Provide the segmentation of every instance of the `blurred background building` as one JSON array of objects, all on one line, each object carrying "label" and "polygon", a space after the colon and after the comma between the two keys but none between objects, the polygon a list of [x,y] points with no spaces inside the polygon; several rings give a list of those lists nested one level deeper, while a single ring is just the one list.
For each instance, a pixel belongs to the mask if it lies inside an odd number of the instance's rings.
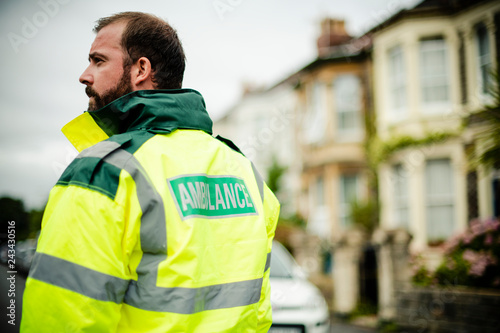
[{"label": "blurred background building", "polygon": [[260,89],[245,93],[241,101],[216,123],[216,129],[221,135],[231,137],[240,148],[253,159],[264,174],[276,163],[284,167],[278,195],[282,201],[284,221],[292,214],[303,219],[306,228],[289,239],[291,250],[312,275],[324,275],[334,285],[332,311],[340,314],[351,313],[362,302],[375,303],[380,317],[390,319],[396,316],[396,293],[410,280],[409,257],[418,253],[433,270],[438,266],[443,256],[443,243],[467,228],[471,220],[498,217],[500,213],[500,165],[478,159],[491,143],[491,122],[482,117],[486,109],[498,111],[498,60],[500,53],[500,2],[491,0],[424,0],[413,8],[400,11],[361,36],[354,38],[345,31],[343,19],[326,18],[321,22],[317,57],[306,66],[269,89]]}]

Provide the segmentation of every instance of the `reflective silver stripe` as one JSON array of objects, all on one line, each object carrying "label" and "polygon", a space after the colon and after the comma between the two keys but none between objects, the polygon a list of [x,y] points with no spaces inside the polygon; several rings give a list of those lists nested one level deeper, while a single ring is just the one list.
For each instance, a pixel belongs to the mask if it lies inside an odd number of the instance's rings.
[{"label": "reflective silver stripe", "polygon": [[256,179],[260,194],[262,202],[264,202],[264,182],[262,177],[255,166],[253,162],[251,162],[252,167],[254,175]]},{"label": "reflective silver stripe", "polygon": [[271,262],[271,252],[267,254],[266,262],[264,272],[265,272],[270,268]]},{"label": "reflective silver stripe", "polygon": [[185,288],[179,287],[173,288],[155,287],[147,286],[148,287],[138,286],[137,282],[133,281],[130,286],[126,297],[127,303],[138,308],[146,310],[162,312],[168,312],[180,314],[191,314],[203,311],[249,305],[259,302],[263,278],[258,279],[196,288]]},{"label": "reflective silver stripe", "polygon": [[60,287],[70,290],[97,300],[113,302],[119,304],[123,302],[124,296],[130,281],[102,273],[47,254],[36,252],[33,260],[29,275],[32,278]]},{"label": "reflective silver stripe", "polygon": [[88,157],[92,157],[103,158],[107,155],[121,146],[119,143],[112,141],[101,141],[101,142],[82,151],[78,156],[78,158]]},{"label": "reflective silver stripe", "polygon": [[[150,254],[155,255],[155,261],[163,261],[166,257],[167,250],[166,237],[166,223],[163,201],[160,195],[156,190],[142,166],[133,155],[126,151],[121,149],[117,149],[103,159],[104,161],[118,168],[126,170],[131,176],[136,184],[137,194],[142,213],[140,230],[141,248],[146,256]],[[161,259],[156,256],[163,253],[164,257]]]},{"label": "reflective silver stripe", "polygon": [[[152,184],[142,166],[133,155],[126,151],[121,149],[117,149],[105,157],[104,161],[119,168],[127,171],[131,176],[136,184],[137,194],[142,213],[141,217],[140,234],[141,249],[143,253],[141,260],[136,270],[138,277],[137,283],[141,288],[141,296],[150,294],[156,287],[159,264],[166,259],[167,255],[166,232],[166,222],[163,201],[161,197]],[[125,296],[125,303],[142,309],[141,299],[133,287],[134,283],[131,282],[130,288]]]}]

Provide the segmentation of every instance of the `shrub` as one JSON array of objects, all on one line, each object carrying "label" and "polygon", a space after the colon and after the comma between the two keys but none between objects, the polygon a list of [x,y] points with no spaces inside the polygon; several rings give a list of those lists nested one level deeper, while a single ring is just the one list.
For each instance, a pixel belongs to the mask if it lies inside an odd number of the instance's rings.
[{"label": "shrub", "polygon": [[427,285],[431,284],[448,285],[452,284],[476,287],[500,289],[500,222],[494,219],[483,221],[475,220],[470,223],[469,228],[463,233],[452,238],[445,243],[445,256],[441,264],[434,273],[430,273],[426,270],[425,266],[421,266],[414,271],[413,278],[414,283]]}]

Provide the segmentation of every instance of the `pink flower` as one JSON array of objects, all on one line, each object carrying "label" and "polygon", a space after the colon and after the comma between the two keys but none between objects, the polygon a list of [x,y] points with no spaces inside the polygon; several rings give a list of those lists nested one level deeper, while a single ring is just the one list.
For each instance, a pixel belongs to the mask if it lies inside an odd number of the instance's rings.
[{"label": "pink flower", "polygon": [[477,277],[482,276],[483,273],[486,268],[487,264],[485,261],[476,261],[471,267],[469,273],[470,275],[477,276]]},{"label": "pink flower", "polygon": [[478,257],[478,253],[475,252],[469,249],[468,249],[464,251],[462,255],[463,259],[471,264],[476,261]]},{"label": "pink flower", "polygon": [[496,219],[489,219],[491,220],[486,220],[484,224],[485,226],[486,231],[495,231],[499,229],[500,225],[500,221]]},{"label": "pink flower", "polygon": [[484,224],[482,223],[478,220],[472,220],[470,226],[470,230],[472,231],[472,235],[475,236],[480,235],[483,231],[484,233]]},{"label": "pink flower", "polygon": [[474,237],[474,235],[468,233],[466,234],[465,234],[463,238],[464,244],[470,244]]},{"label": "pink flower", "polygon": [[485,245],[492,245],[493,243],[493,237],[491,233],[487,233],[489,234],[486,234],[484,242]]},{"label": "pink flower", "polygon": [[462,239],[462,235],[460,234],[456,235],[455,235],[446,242],[444,246],[445,253],[447,253],[449,254],[453,252],[457,246],[459,246]]},{"label": "pink flower", "polygon": [[481,252],[475,252],[471,250],[466,250],[463,254],[463,259],[467,261],[470,265],[469,274],[475,276],[482,276],[487,266],[496,263],[496,260],[489,253]]}]

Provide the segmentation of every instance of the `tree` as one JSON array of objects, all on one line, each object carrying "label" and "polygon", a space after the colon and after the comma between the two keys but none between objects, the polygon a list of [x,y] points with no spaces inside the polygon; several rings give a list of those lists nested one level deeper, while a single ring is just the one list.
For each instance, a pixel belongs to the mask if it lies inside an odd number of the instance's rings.
[{"label": "tree", "polygon": [[287,168],[278,162],[276,157],[274,156],[272,160],[272,163],[268,170],[267,184],[270,189],[275,193],[278,193],[280,189],[280,180]]},{"label": "tree", "polygon": [[44,208],[42,209],[32,209],[29,213],[29,238],[35,238],[37,234],[37,232],[41,229],[41,225],[42,219],[44,212]]},{"label": "tree", "polygon": [[24,204],[22,200],[12,198],[8,197],[2,197],[0,200],[0,234],[4,235],[7,233],[8,221],[15,221],[16,239],[17,241],[22,240],[27,238],[29,234],[29,214],[25,210]]},{"label": "tree", "polygon": [[489,92],[493,99],[493,103],[492,103],[468,119],[469,124],[478,123],[481,127],[481,132],[477,134],[480,144],[480,148],[473,158],[475,162],[486,166],[500,169],[500,74],[497,73],[492,74],[494,84],[490,84]]}]

